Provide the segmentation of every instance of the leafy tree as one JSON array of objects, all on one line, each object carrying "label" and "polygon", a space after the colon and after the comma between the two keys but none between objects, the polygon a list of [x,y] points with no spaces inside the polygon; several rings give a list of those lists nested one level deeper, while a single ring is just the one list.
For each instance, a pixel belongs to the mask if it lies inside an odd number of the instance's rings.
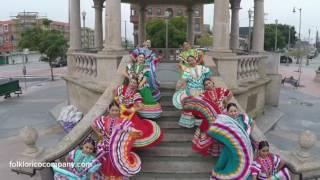
[{"label": "leafy tree", "polygon": [[56,58],[60,57],[64,57],[68,47],[67,48],[67,43],[62,33],[58,31],[52,30],[53,31],[43,30],[39,28],[34,28],[28,30],[23,33],[21,38],[18,44],[19,48],[24,49],[22,48],[27,48],[31,50],[38,51],[42,54],[45,54],[47,58],[44,60],[48,61],[51,69],[51,77],[53,81],[54,79],[52,67],[52,63]]},{"label": "leafy tree", "polygon": [[[168,22],[168,44],[169,48],[178,48],[186,39],[186,21],[184,17],[172,17]],[[147,39],[151,40],[154,47],[163,48],[165,47],[166,31],[166,27],[165,20],[163,19],[152,19],[146,23],[146,25]]]},{"label": "leafy tree", "polygon": [[[296,38],[295,36],[296,32],[294,27],[292,26],[282,24],[278,24],[277,27],[277,48],[282,49],[286,47],[288,43],[289,37],[289,27],[290,29],[290,47],[296,42]],[[264,46],[265,50],[274,50],[275,40],[275,35],[276,25],[274,24],[266,24],[265,27],[265,42]]]},{"label": "leafy tree", "polygon": [[50,26],[50,25],[52,22],[53,21],[46,18],[45,17],[42,21],[42,23],[48,30]]},{"label": "leafy tree", "polygon": [[42,29],[35,27],[37,28],[29,29],[28,29],[21,34],[21,38],[19,42],[18,43],[18,47],[21,49],[27,48],[33,51],[39,50],[39,45],[41,41],[41,38],[43,31]]},{"label": "leafy tree", "polygon": [[213,45],[213,40],[212,36],[208,33],[204,33],[206,34],[202,34],[200,38],[197,39],[196,44],[199,45],[201,46],[199,47],[209,47]]},{"label": "leafy tree", "polygon": [[39,49],[40,53],[45,54],[46,54],[51,70],[51,76],[53,81],[54,79],[52,67],[52,63],[55,59],[59,57],[63,58],[67,50],[67,43],[65,39],[64,38],[63,34],[57,31],[45,31],[42,35],[41,43],[39,45]]}]

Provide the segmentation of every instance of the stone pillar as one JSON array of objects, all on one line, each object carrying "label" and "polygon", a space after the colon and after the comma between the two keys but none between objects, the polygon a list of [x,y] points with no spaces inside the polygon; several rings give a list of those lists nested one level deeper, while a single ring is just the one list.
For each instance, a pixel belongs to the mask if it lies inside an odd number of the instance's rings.
[{"label": "stone pillar", "polygon": [[70,0],[69,6],[70,26],[70,46],[69,50],[76,50],[81,48],[81,29],[80,10],[80,1],[78,0]]},{"label": "stone pillar", "polygon": [[228,52],[230,51],[229,44],[230,34],[229,36],[230,31],[229,28],[230,22],[229,24],[230,19],[229,8],[229,1],[223,0],[215,0],[214,4],[214,8],[213,37],[214,38],[213,43],[213,49],[214,51],[223,52]]},{"label": "stone pillar", "polygon": [[240,4],[241,1],[239,0],[233,0],[235,1],[231,1],[232,16],[231,25],[231,32],[230,47],[232,50],[236,50],[239,49],[239,16]]},{"label": "stone pillar", "polygon": [[105,20],[105,36],[104,51],[121,50],[123,49],[121,45],[121,0],[107,0],[106,2],[105,15],[106,15]]},{"label": "stone pillar", "polygon": [[263,52],[264,50],[264,0],[254,0],[254,23],[253,30],[252,47],[252,51],[255,52]]},{"label": "stone pillar", "polygon": [[194,43],[194,33],[193,18],[193,11],[192,7],[188,7],[187,10],[187,17],[188,15],[187,23],[188,21],[187,28],[187,40],[192,46]]},{"label": "stone pillar", "polygon": [[94,47],[99,50],[101,50],[103,47],[103,37],[102,30],[103,32],[102,23],[102,16],[103,4],[104,0],[93,0],[94,4],[93,8],[95,8],[95,23],[94,40]]},{"label": "stone pillar", "polygon": [[139,30],[138,35],[138,40],[139,46],[142,46],[144,41],[145,41],[145,12],[146,10],[144,6],[140,6],[139,9],[140,7],[139,12],[139,17],[138,32]]}]

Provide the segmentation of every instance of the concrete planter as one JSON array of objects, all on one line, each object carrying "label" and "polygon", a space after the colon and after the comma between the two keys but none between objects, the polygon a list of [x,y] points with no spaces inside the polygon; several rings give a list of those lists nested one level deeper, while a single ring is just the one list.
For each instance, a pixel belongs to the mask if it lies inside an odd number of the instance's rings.
[{"label": "concrete planter", "polygon": [[315,81],[320,83],[320,70],[316,70],[315,73],[316,71],[316,75],[314,81],[315,79]]}]

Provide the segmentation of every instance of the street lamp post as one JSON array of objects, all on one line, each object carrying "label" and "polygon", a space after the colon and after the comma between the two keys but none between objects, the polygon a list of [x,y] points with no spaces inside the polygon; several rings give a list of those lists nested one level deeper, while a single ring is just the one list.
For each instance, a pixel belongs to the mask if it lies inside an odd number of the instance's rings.
[{"label": "street lamp post", "polygon": [[27,48],[23,50],[24,57],[23,55],[24,59],[23,57],[23,67],[22,71],[24,78],[25,86],[25,90],[27,88],[26,81],[26,76],[27,72],[26,67],[26,62],[27,56],[29,53],[29,48],[28,50]]},{"label": "street lamp post", "polygon": [[253,12],[250,8],[248,11],[249,18],[249,22],[248,35],[248,53],[250,51],[251,47],[251,23],[252,19],[251,21],[253,13]]},{"label": "street lamp post", "polygon": [[86,28],[85,23],[86,11],[83,10],[82,14],[83,22],[83,28],[84,26],[83,31],[84,29],[83,36],[83,48],[86,48]]},{"label": "street lamp post", "polygon": [[168,55],[169,51],[168,53],[168,20],[170,16],[170,13],[167,9],[165,12],[165,17],[166,31],[166,60],[168,60],[169,56]]},{"label": "street lamp post", "polygon": [[278,21],[276,18],[275,23],[275,40],[274,51],[277,51],[277,29]]},{"label": "street lamp post", "polygon": [[[298,86],[300,86],[300,84],[302,69],[301,71],[302,65],[301,50],[301,14],[302,8],[298,8],[299,12],[299,36],[298,34],[299,38],[298,43],[299,41],[298,47],[299,53],[298,57],[299,65],[298,74],[299,72],[298,81]],[[293,13],[296,13],[296,9],[294,6],[293,11]]]}]

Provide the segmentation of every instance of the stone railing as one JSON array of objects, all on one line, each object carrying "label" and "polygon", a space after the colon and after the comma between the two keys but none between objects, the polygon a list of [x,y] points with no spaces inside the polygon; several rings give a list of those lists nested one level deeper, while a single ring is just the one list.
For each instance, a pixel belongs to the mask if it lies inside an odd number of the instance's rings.
[{"label": "stone railing", "polygon": [[80,52],[73,52],[68,54],[68,73],[73,75],[77,75],[77,76],[93,78],[97,77],[97,54],[86,53]]},{"label": "stone railing", "polygon": [[[127,63],[130,61],[130,57],[128,55],[123,57],[119,65],[117,70],[114,72],[118,74],[112,77],[112,81],[108,84],[107,88],[95,104],[77,125],[57,144],[49,149],[43,150],[45,151],[35,158],[25,159],[23,160],[29,162],[33,161],[40,162],[52,162],[60,159],[80,144],[88,135],[92,133],[91,125],[93,121],[96,117],[102,116],[107,110],[108,105],[113,101],[113,89],[122,83],[125,77],[121,75],[125,68]],[[12,168],[12,171],[19,173],[24,174],[32,176],[39,172],[37,176],[41,176],[41,179],[52,179],[52,176],[50,168],[37,167],[23,168],[18,167],[16,168]]]},{"label": "stone railing", "polygon": [[243,55],[245,56],[237,56],[238,63],[237,74],[237,81],[241,83],[243,82],[247,82],[256,80],[256,79],[260,78],[259,69],[259,64],[260,62],[263,58],[263,56],[253,56],[247,55],[249,56]]},{"label": "stone railing", "polygon": [[227,84],[229,88],[236,88],[247,82],[254,81],[260,78],[265,77],[266,73],[265,72],[265,63],[263,60],[267,58],[267,56],[259,55],[248,55],[220,56],[216,55],[218,56],[213,55],[213,58],[219,72],[219,75],[224,79]]}]

